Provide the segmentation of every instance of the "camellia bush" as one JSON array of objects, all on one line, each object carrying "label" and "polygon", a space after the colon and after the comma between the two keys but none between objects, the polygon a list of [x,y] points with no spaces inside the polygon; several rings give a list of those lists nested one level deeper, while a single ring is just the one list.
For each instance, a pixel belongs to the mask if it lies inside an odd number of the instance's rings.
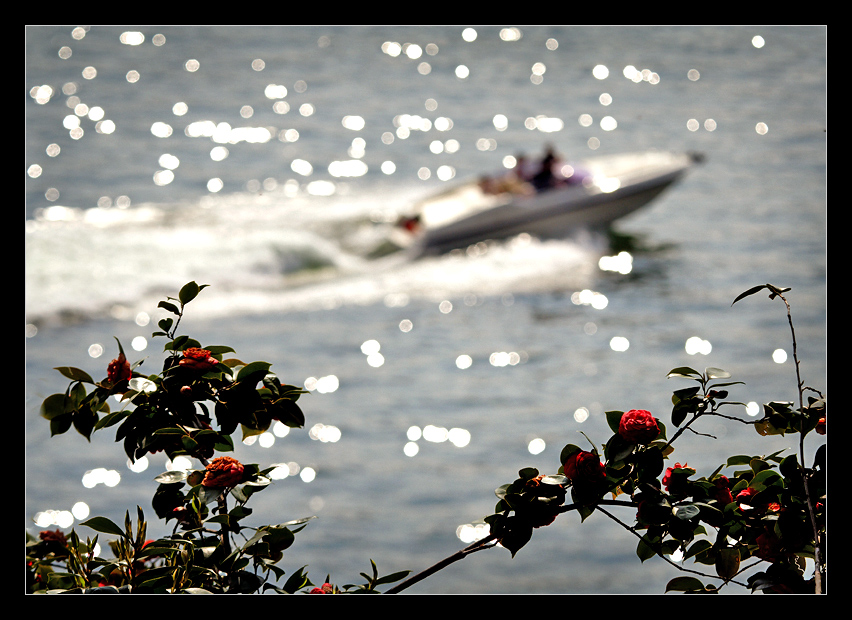
[{"label": "camellia bush", "polygon": [[[96,383],[84,370],[65,366],[56,369],[71,382],[65,392],[47,397],[40,409],[55,436],[73,427],[88,439],[94,431],[117,425],[116,437],[131,460],[162,450],[170,459],[183,454],[200,462],[198,470],[164,472],[151,504],[157,517],[175,525],[170,536],[147,540],[144,512],[137,506],[135,528],[128,511],[123,526],[101,516],[81,523],[99,534],[83,541],[73,529],[68,537],[58,529],[27,537],[27,587],[30,592],[235,593],[375,593],[379,586],[396,583],[385,592],[398,593],[473,553],[500,546],[515,555],[530,541],[535,530],[552,524],[562,514],[576,510],[582,522],[599,512],[637,537],[636,553],[642,562],[657,556],[685,574],[668,581],[665,591],[714,594],[730,584],[765,593],[825,593],[826,445],[822,444],[808,460],[804,440],[809,433],[826,434],[825,396],[802,382],[790,309],[783,290],[767,283],[738,295],[734,302],[764,290],[785,303],[792,336],[799,402],[775,401],[763,405],[763,417],[751,420],[722,412],[745,403],[728,400],[731,374],[719,368],[674,368],[667,376],[690,383],[674,391],[669,427],[647,410],[608,411],[605,416],[613,433],[603,445],[565,445],[555,474],[543,474],[532,467],[521,469],[516,480],[498,487],[495,511],[484,518],[490,534],[410,578],[408,570],[381,577],[373,560],[363,583],[337,586],[328,575],[320,586],[311,582],[304,567],[287,577],[277,564],[312,517],[260,527],[246,525],[251,495],[269,488],[271,469],[214,454],[233,450],[232,435],[240,428],[244,437],[265,432],[274,420],[299,429],[306,420],[297,402],[304,389],[281,383],[266,362],[245,363],[225,356],[235,352],[230,347],[205,345],[175,333],[186,306],[204,287],[191,282],[182,288],[177,299],[162,301],[159,306],[175,316],[158,322],[167,352],[162,372],[145,376],[128,363],[119,341],[119,356],[108,365],[106,378]],[[712,472],[701,476],[684,461],[671,464],[675,441],[687,431],[699,434],[700,421],[715,417],[738,420],[761,436],[781,435],[799,439],[796,454],[733,455]],[[108,542],[115,558],[105,559],[95,555],[100,533],[117,537]],[[117,394],[126,406],[111,412],[106,399]],[[806,579],[806,559],[812,562],[813,575]],[[682,563],[690,559],[703,569],[686,568]]]},{"label": "camellia bush", "polygon": [[[172,535],[157,539],[146,539],[147,524],[142,509],[137,506],[135,527],[128,511],[122,526],[102,516],[81,523],[99,534],[83,541],[74,530],[67,538],[60,530],[41,532],[38,538],[27,536],[28,589],[33,592],[238,593],[307,591],[312,593],[375,592],[378,586],[404,578],[409,571],[380,577],[375,564],[363,583],[338,587],[327,582],[313,584],[302,567],[278,586],[285,572],[276,565],[313,516],[280,524],[251,527],[243,523],[253,512],[248,505],[252,495],[269,488],[271,469],[215,454],[234,451],[233,435],[240,429],[244,438],[264,433],[275,420],[293,428],[303,428],[306,419],[297,401],[306,390],[282,383],[266,361],[246,363],[228,355],[236,352],[228,346],[204,345],[184,335],[175,335],[186,306],[207,286],[190,282],[173,298],[160,302],[158,306],[174,316],[159,321],[154,337],[166,337],[163,371],[148,375],[139,372],[140,362],[131,365],[118,341],[119,354],[107,367],[106,378],[96,381],[85,371],[71,366],[56,369],[71,382],[65,392],[49,396],[42,404],[41,415],[50,421],[51,435],[63,434],[72,427],[89,440],[94,432],[117,425],[116,437],[132,462],[149,453],[164,452],[169,459],[182,455],[198,460],[200,468],[188,471],[168,471],[154,478],[159,483],[151,504],[157,517],[174,526]],[[118,537],[108,543],[115,557],[106,560],[95,555],[100,533]],[[111,412],[107,399],[119,394],[123,407]]]}]

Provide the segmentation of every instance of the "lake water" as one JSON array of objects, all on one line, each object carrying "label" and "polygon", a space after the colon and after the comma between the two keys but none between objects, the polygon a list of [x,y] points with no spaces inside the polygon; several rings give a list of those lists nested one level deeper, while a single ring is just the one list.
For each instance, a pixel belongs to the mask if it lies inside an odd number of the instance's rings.
[{"label": "lake water", "polygon": [[[308,563],[311,576],[349,584],[375,560],[381,572],[423,569],[467,545],[468,525],[494,510],[494,490],[527,465],[554,474],[564,444],[606,441],[605,410],[645,408],[668,423],[671,391],[687,385],[665,376],[675,366],[721,366],[747,385],[732,388],[731,398],[745,403],[795,399],[796,378],[784,305],[759,294],[730,307],[737,294],[757,284],[788,286],[805,385],[826,387],[826,29],[822,27],[523,27],[518,29],[443,27],[31,27],[26,29],[25,252],[26,376],[26,528],[33,533],[45,528],[32,520],[83,503],[91,513],[119,520],[138,504],[147,510],[165,459],[152,457],[144,471],[132,472],[108,429],[89,442],[73,432],[53,440],[37,409],[44,398],[67,387],[53,366],[76,365],[98,377],[116,354],[115,335],[130,357],[156,369],[162,340],[150,337],[165,312],[155,306],[189,280],[211,285],[190,306],[180,330],[205,343],[230,344],[240,359],[269,361],[283,381],[307,385],[305,429],[236,448],[243,462],[290,463],[291,474],[252,499],[258,525],[317,514],[280,565],[289,573]],[[614,226],[625,246],[591,234],[555,242],[522,237],[421,260],[365,257],[388,235],[389,223],[419,198],[485,171],[499,170],[508,156],[540,153],[548,143],[568,158],[651,149],[703,152],[706,162],[660,198]],[[571,513],[541,531],[513,560],[503,548],[477,553],[413,587],[411,593],[659,593],[677,571],[661,561],[638,562],[633,536],[599,514],[583,524]],[[674,456],[708,475],[732,453],[767,454],[793,443],[761,438],[742,425],[709,423],[701,430],[717,437],[682,436]],[[627,246],[632,262],[626,273],[603,270],[599,260]],[[98,467],[114,473],[95,484]]]}]

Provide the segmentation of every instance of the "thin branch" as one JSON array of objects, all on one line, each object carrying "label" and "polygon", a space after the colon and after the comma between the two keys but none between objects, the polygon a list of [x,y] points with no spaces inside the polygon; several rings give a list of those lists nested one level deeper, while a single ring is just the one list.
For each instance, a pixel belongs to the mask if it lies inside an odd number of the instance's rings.
[{"label": "thin branch", "polygon": [[[800,459],[799,468],[802,478],[808,512],[813,532],[815,549],[814,558],[815,568],[814,573],[815,593],[822,594],[822,567],[821,552],[822,548],[812,500],[810,493],[808,478],[805,471],[805,451],[804,444],[805,432],[799,432],[799,445]],[[797,342],[791,314],[790,304],[782,294],[776,294],[785,304],[787,311],[787,318],[791,329],[792,349],[796,374],[799,403],[799,411],[804,412],[803,396],[804,386],[800,372],[800,361],[797,354]]]},{"label": "thin branch", "polygon": [[[658,550],[654,549],[654,547],[647,539],[619,519],[602,508],[598,508],[599,511],[626,529],[631,532],[641,540],[645,542],[648,547],[654,550],[656,555],[679,570],[685,572],[709,578],[718,579],[722,579],[717,575],[711,575],[683,567],[664,555]],[[746,584],[731,579],[724,582],[727,583],[732,583],[746,587]]]},{"label": "thin branch", "polygon": [[[432,566],[389,589],[386,593],[391,594],[400,592],[437,572],[475,552],[495,547],[499,542],[495,534],[490,535],[475,542]],[[598,504],[622,506],[637,506],[631,501],[601,499]],[[558,507],[558,514],[581,508],[579,504],[568,504]]]},{"label": "thin branch", "polygon": [[472,544],[419,573],[403,581],[385,592],[388,594],[398,593],[439,571],[453,563],[463,559],[472,553],[485,549],[491,548],[497,545],[496,535],[490,533],[490,535]]}]

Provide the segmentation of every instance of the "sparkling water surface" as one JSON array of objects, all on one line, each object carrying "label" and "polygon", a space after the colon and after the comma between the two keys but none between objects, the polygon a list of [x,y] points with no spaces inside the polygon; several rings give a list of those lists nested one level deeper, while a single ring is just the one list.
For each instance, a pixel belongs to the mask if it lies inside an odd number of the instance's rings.
[{"label": "sparkling water surface", "polygon": [[[25,176],[26,302],[26,528],[76,527],[87,513],[120,520],[138,504],[149,513],[154,477],[169,465],[161,455],[130,468],[108,429],[87,441],[72,431],[55,439],[37,412],[42,399],[67,387],[53,367],[70,364],[103,375],[120,338],[129,357],[155,372],[161,360],[157,302],[190,280],[211,285],[190,306],[180,329],[203,343],[232,345],[240,359],[269,361],[282,380],[306,386],[306,429],[268,434],[233,454],[243,462],[282,463],[273,486],[252,499],[257,525],[316,515],[280,564],[289,573],[306,564],[315,578],[353,583],[373,558],[382,572],[423,569],[469,544],[476,521],[494,509],[493,490],[528,465],[553,474],[563,445],[609,438],[604,411],[646,408],[668,423],[671,391],[686,384],[664,376],[676,365],[723,367],[747,385],[732,387],[731,398],[745,403],[795,399],[796,381],[785,308],[761,294],[730,307],[737,294],[759,283],[788,286],[805,385],[826,388],[826,29],[818,27],[518,27],[92,27],[27,27]],[[499,170],[517,153],[539,154],[548,143],[569,158],[651,149],[702,151],[706,162],[649,206],[617,223],[618,245],[594,233],[556,242],[522,236],[415,262],[397,254],[372,261],[367,254],[385,240],[392,222],[418,199],[462,180]],[[599,514],[582,523],[570,513],[536,534],[514,559],[502,548],[475,554],[413,587],[411,593],[657,593],[678,571],[658,560],[639,563],[634,536]],[[709,423],[701,430],[717,438],[683,435],[673,458],[709,474],[731,454],[770,453],[789,444],[761,438],[740,423]]]}]

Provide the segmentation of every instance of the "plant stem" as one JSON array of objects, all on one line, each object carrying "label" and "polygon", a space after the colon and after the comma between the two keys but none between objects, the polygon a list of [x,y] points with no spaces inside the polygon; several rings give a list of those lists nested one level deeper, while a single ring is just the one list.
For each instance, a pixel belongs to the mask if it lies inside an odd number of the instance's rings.
[{"label": "plant stem", "polygon": [[[799,446],[800,458],[799,469],[802,479],[808,511],[810,521],[814,537],[814,575],[815,593],[819,594],[823,593],[822,582],[822,547],[819,535],[819,529],[817,525],[805,465],[805,454],[804,443],[805,433],[800,430],[799,437]],[[797,355],[797,345],[795,332],[791,315],[791,307],[785,297],[779,293],[777,296],[784,302],[787,310],[787,318],[791,329],[792,345],[792,350],[795,368],[799,401],[799,411],[804,413],[803,394],[803,384],[800,373],[800,362]]]},{"label": "plant stem", "polygon": [[[689,569],[679,565],[664,555],[659,550],[655,550],[656,555],[679,570],[685,572],[690,573],[709,578],[720,579],[717,575],[712,575]],[[626,529],[645,542],[649,547],[654,548],[643,536],[604,509],[598,508],[599,511]],[[747,584],[736,581],[732,580],[725,580],[725,583],[732,583],[746,587]]]},{"label": "plant stem", "polygon": [[[490,535],[472,544],[419,573],[403,581],[387,591],[386,594],[391,594],[398,593],[419,582],[453,563],[463,559],[472,553],[484,549],[491,548],[496,545],[496,535],[490,533]],[[488,545],[491,541],[495,544]]]},{"label": "plant stem", "polygon": [[[491,534],[488,536],[479,540],[419,573],[401,582],[386,592],[388,594],[398,593],[419,582],[437,572],[477,551],[492,548],[499,542],[495,534]],[[635,502],[630,502],[619,500],[608,500],[602,499],[597,504],[629,506],[635,506]],[[577,504],[567,504],[559,507],[558,513],[562,513],[577,509],[581,506]]]}]

